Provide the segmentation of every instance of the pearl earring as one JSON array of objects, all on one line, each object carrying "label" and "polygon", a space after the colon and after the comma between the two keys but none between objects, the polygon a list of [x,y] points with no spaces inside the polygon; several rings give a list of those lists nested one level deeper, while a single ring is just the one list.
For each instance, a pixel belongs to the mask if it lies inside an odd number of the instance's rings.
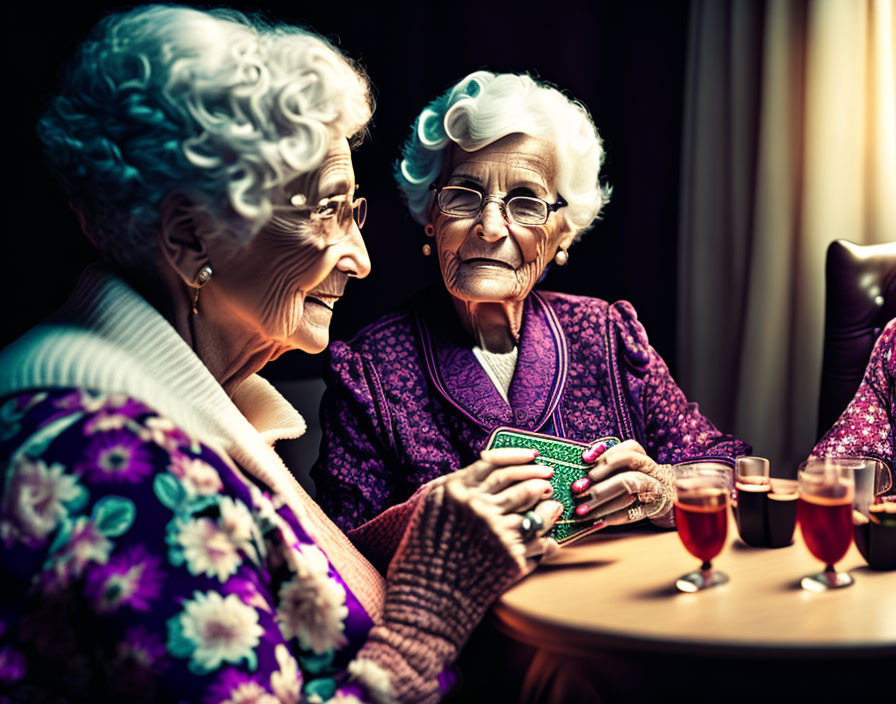
[{"label": "pearl earring", "polygon": [[[434,227],[430,222],[424,227],[424,231],[427,237],[434,237]],[[424,256],[430,256],[432,251],[432,247],[429,243],[425,243],[422,248],[422,252]]]},{"label": "pearl earring", "polygon": [[565,266],[569,260],[569,256],[566,250],[561,249],[557,251],[557,252],[554,258],[555,263],[559,266]]}]

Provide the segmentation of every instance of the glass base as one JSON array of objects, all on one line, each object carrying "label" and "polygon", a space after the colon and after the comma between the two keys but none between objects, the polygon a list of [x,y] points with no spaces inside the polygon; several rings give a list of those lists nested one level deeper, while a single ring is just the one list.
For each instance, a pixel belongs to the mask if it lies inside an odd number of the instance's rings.
[{"label": "glass base", "polygon": [[823,572],[803,578],[800,583],[802,588],[809,591],[818,592],[823,592],[832,589],[847,587],[854,583],[854,579],[848,572],[838,572],[831,566],[827,566]]},{"label": "glass base", "polygon": [[694,592],[727,583],[729,579],[728,575],[716,569],[711,568],[707,569],[702,569],[684,575],[677,580],[675,584],[676,588],[682,592]]}]

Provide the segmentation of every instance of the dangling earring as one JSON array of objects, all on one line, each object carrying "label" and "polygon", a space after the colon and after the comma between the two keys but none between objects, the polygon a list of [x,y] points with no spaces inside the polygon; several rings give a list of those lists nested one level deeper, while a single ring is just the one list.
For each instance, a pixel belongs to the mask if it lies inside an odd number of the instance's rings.
[{"label": "dangling earring", "polygon": [[555,255],[554,259],[555,263],[559,266],[565,266],[569,260],[569,256],[566,250],[560,249]]},{"label": "dangling earring", "polygon": [[[425,226],[424,231],[427,237],[434,237],[434,226],[430,223]],[[431,245],[429,243],[425,243],[422,248],[422,252],[424,256],[430,256],[432,251]]]},{"label": "dangling earring", "polygon": [[197,286],[193,300],[192,311],[194,315],[198,314],[198,301],[201,288],[208,283],[212,276],[213,272],[210,265],[206,264],[199,271],[196,278],[196,284]]}]

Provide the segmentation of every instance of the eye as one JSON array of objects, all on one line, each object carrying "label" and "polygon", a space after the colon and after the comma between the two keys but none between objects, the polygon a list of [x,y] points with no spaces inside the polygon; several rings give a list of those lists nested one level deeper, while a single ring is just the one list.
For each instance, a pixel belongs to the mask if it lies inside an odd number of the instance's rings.
[{"label": "eye", "polygon": [[335,217],[339,211],[340,201],[332,198],[328,198],[314,211],[315,215],[320,218],[328,218]]}]

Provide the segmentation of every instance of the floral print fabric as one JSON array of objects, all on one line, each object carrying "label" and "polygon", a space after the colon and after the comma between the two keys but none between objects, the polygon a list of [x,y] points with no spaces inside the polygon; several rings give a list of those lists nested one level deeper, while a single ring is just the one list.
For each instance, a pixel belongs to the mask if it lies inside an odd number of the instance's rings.
[{"label": "floral print fabric", "polygon": [[373,623],[289,509],[207,447],[181,432],[163,417],[132,399],[75,389],[51,389],[0,399],[0,459],[3,473],[0,505],[1,577],[4,595],[0,603],[0,692],[8,692],[11,701],[187,701],[208,703],[365,701],[367,692],[343,675]]},{"label": "floral print fabric", "polygon": [[833,456],[863,456],[874,457],[886,462],[891,472],[896,471],[896,319],[892,319],[886,326],[875,344],[862,381],[853,399],[838,420],[815,447],[812,452],[812,457]]}]

